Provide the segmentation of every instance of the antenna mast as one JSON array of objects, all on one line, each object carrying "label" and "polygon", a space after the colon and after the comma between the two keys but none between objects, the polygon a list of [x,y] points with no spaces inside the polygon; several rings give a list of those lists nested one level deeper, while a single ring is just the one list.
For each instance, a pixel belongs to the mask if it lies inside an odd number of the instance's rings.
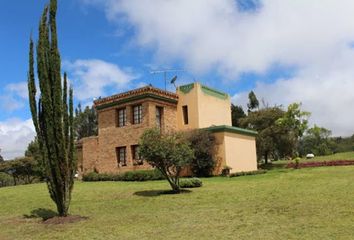
[{"label": "antenna mast", "polygon": [[165,91],[167,90],[167,73],[172,72],[182,72],[185,70],[181,69],[164,69],[160,70],[150,71],[150,74],[158,74],[163,73],[164,77]]}]

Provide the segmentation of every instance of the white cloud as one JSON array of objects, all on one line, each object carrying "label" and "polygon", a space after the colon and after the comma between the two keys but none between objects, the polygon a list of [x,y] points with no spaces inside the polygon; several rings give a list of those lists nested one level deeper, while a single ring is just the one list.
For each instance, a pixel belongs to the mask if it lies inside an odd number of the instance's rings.
[{"label": "white cloud", "polygon": [[[337,0],[260,0],[260,7],[254,11],[241,12],[234,0],[180,0],[176,1],[154,0],[81,0],[87,4],[97,4],[104,7],[108,19],[117,23],[118,27],[122,27],[121,23],[128,23],[134,27],[135,33],[133,40],[139,46],[153,49],[157,60],[164,63],[181,60],[187,69],[193,72],[201,72],[216,71],[227,80],[234,79],[244,72],[266,73],[274,64],[294,68],[298,71],[290,79],[282,79],[270,84],[259,82],[255,91],[270,102],[285,104],[295,101],[301,101],[306,109],[313,112],[312,121],[332,129],[335,134],[347,135],[354,132],[354,112],[351,107],[354,102],[353,94],[349,91],[354,87],[353,81],[354,75],[353,69],[354,57],[352,44],[354,39],[354,0]],[[238,99],[246,94],[239,94]]]},{"label": "white cloud", "polygon": [[17,83],[13,83],[6,85],[5,89],[9,92],[14,94],[18,96],[23,99],[27,99],[28,97],[28,89],[27,82],[21,82]]},{"label": "white cloud", "polygon": [[112,88],[118,91],[119,90],[125,89],[130,82],[137,77],[131,71],[122,69],[118,66],[112,63],[111,63],[96,59],[92,59],[84,60],[80,59],[73,62],[64,62],[63,67],[68,70],[68,73],[72,83],[74,84],[75,96],[80,100],[87,100],[91,99],[95,97],[104,96],[106,88]]},{"label": "white cloud", "polygon": [[23,156],[26,148],[27,148],[28,143],[34,139],[35,133],[34,127],[31,119],[26,120],[22,121],[22,120],[15,118],[11,118],[13,119],[8,119],[4,121],[0,121],[0,147],[2,156],[6,159],[12,159],[16,157]]},{"label": "white cloud", "polygon": [[10,112],[23,108],[25,105],[26,100],[28,97],[27,83],[25,82],[21,82],[17,83],[13,83],[7,84],[4,88],[3,93],[0,97],[0,102],[2,109],[3,109]]}]

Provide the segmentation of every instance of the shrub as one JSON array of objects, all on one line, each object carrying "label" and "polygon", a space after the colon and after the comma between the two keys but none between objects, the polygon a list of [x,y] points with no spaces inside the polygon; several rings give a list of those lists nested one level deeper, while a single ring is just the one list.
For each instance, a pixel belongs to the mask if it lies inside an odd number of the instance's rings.
[{"label": "shrub", "polygon": [[210,132],[206,130],[202,130],[198,129],[199,130],[193,130],[188,133],[187,139],[190,143],[191,147],[194,151],[194,157],[190,164],[191,170],[194,176],[201,177],[206,177],[211,176],[216,163],[214,161],[212,152],[214,148],[215,144],[215,137]]},{"label": "shrub", "polygon": [[267,171],[263,169],[260,169],[258,170],[253,171],[241,172],[232,173],[228,176],[231,177],[237,177],[241,176],[254,175],[263,174],[267,172]]},{"label": "shrub", "polygon": [[0,173],[0,187],[10,186],[13,185],[13,180],[11,176],[5,173],[1,172]]},{"label": "shrub", "polygon": [[181,179],[180,182],[180,187],[183,188],[192,188],[201,187],[202,185],[202,181],[198,178],[189,178],[185,179]]},{"label": "shrub", "polygon": [[301,159],[298,157],[297,156],[294,160],[293,158],[294,162],[294,168],[297,169],[299,168],[299,164]]},{"label": "shrub", "polygon": [[180,191],[179,180],[181,172],[183,168],[189,165],[194,156],[194,152],[190,145],[189,141],[187,141],[184,132],[179,132],[161,133],[160,129],[155,128],[146,130],[142,135],[140,139],[139,146],[140,144],[139,152],[142,158],[146,160],[150,164],[161,172],[169,183],[174,193],[179,193]]},{"label": "shrub", "polygon": [[226,166],[223,167],[221,174],[223,176],[229,176],[230,174],[231,169],[232,171],[232,167],[226,165]]},{"label": "shrub", "polygon": [[122,173],[117,174],[101,173],[92,172],[84,175],[82,179],[84,181],[143,181],[156,180],[160,180],[164,179],[164,177],[158,170],[154,169],[155,170],[142,170],[130,171]]}]

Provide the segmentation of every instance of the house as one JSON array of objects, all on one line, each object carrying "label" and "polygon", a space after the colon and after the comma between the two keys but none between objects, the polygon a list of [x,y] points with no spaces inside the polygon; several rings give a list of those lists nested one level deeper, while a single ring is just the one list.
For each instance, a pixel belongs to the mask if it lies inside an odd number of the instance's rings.
[{"label": "house", "polygon": [[250,171],[257,170],[257,163],[255,139],[256,132],[231,126],[230,96],[229,95],[196,82],[178,87],[175,93],[148,86],[96,100],[94,106],[98,115],[98,136],[83,138],[77,143],[79,172],[83,174],[94,171],[100,172],[114,173],[142,169],[151,169],[150,165],[139,157],[139,138],[146,129],[156,127],[160,128],[162,132],[175,131],[175,130],[206,129],[214,134],[216,141],[214,156],[216,163],[214,174],[220,174],[225,165],[232,167],[231,172]]}]

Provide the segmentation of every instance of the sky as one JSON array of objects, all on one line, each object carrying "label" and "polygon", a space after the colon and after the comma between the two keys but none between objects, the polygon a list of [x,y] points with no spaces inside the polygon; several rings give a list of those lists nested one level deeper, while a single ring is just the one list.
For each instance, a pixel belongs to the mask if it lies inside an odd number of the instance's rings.
[{"label": "sky", "polygon": [[[94,98],[106,96],[150,84],[164,89],[164,78],[162,74],[151,74],[154,70],[177,69],[182,71],[167,74],[168,79],[177,74],[177,85],[198,81],[228,93],[234,104],[246,106],[248,92],[253,90],[261,102],[267,105],[282,105],[285,109],[291,102],[301,102],[303,110],[311,112],[310,125],[316,124],[331,130],[334,136],[348,136],[354,133],[354,26],[354,1],[346,0],[192,0],[59,0],[57,17],[59,45],[62,62],[62,70],[67,72],[70,83],[74,87],[75,104],[91,105]],[[41,13],[48,0],[1,0],[0,5],[0,82],[0,148],[5,159],[22,156],[26,147],[35,135],[28,104],[27,88],[28,48],[31,32],[35,42],[38,37],[38,24]],[[168,91],[174,87],[168,84]]]}]

